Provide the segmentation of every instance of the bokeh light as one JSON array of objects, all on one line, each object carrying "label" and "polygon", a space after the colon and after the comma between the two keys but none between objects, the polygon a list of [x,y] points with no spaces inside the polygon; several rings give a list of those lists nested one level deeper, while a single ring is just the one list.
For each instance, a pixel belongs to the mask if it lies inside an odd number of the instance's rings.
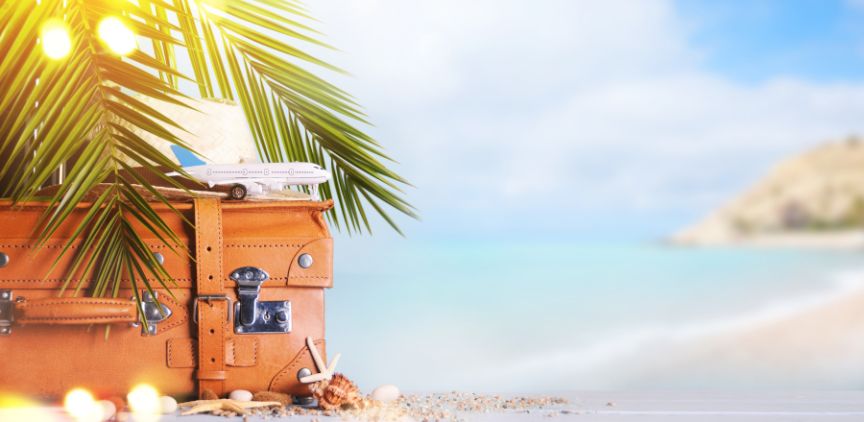
[{"label": "bokeh light", "polygon": [[120,55],[127,55],[133,52],[137,47],[136,37],[133,31],[125,24],[119,18],[111,16],[105,18],[99,23],[98,30],[99,37],[108,47],[113,52]]},{"label": "bokeh light", "polygon": [[57,60],[68,56],[71,50],[71,39],[67,25],[61,19],[50,19],[44,23],[40,29],[40,41],[44,54],[50,58]]},{"label": "bokeh light", "polygon": [[98,422],[102,420],[102,408],[97,402],[89,391],[81,388],[76,388],[67,393],[64,400],[64,408],[66,412],[71,418],[77,422]]},{"label": "bokeh light", "polygon": [[54,414],[38,403],[16,394],[9,394],[0,392],[0,421],[16,421],[39,422],[54,422],[59,419]]},{"label": "bokeh light", "polygon": [[134,415],[138,416],[149,415],[157,415],[161,412],[161,408],[158,391],[153,387],[147,384],[138,384],[127,394],[127,399],[129,407]]}]

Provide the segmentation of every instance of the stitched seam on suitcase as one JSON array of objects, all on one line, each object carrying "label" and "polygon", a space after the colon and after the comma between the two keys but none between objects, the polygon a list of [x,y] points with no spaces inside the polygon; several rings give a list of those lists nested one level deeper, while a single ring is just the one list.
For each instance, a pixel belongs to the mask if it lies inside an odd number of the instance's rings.
[{"label": "stitched seam on suitcase", "polygon": [[125,322],[126,320],[121,318],[123,316],[84,316],[82,317],[39,317],[35,318],[31,317],[23,317],[19,320],[23,324],[33,323],[47,321],[77,321],[100,320],[118,320],[118,322]]},{"label": "stitched seam on suitcase", "polygon": [[[19,249],[60,249],[66,246],[63,244],[46,244],[41,246],[37,246],[31,243],[15,243],[11,244],[0,244],[0,247],[6,248]],[[147,244],[151,248],[159,248],[159,249],[167,247],[166,245],[162,244]],[[76,249],[81,246],[73,244],[69,249]],[[175,245],[176,248],[183,245]]]},{"label": "stitched seam on suitcase", "polygon": [[230,244],[226,244],[225,247],[228,248],[255,248],[276,247],[286,247],[299,248],[305,245],[303,244],[251,244],[235,243]]},{"label": "stitched seam on suitcase", "polygon": [[257,356],[258,350],[258,343],[257,339],[251,338],[252,348],[252,362],[243,359],[243,354],[239,352],[245,349],[238,347],[239,341],[235,338],[230,342],[231,346],[232,360],[233,364],[226,361],[227,366],[242,367],[256,366],[258,360]]},{"label": "stitched seam on suitcase", "polygon": [[29,303],[25,302],[17,306],[22,309],[30,308],[54,306],[58,305],[75,304],[81,305],[102,304],[114,305],[127,306],[132,306],[131,302],[125,301],[89,301],[83,302],[80,300],[67,300],[65,301],[53,301],[46,303]]},{"label": "stitched seam on suitcase", "polygon": [[[196,347],[194,343],[190,341],[192,339],[174,338],[168,340],[167,344],[168,364],[169,368],[194,368],[196,365]],[[181,347],[187,344],[190,345],[188,349]],[[190,353],[179,353],[187,349]],[[184,355],[182,357],[178,356],[178,353]]]},{"label": "stitched seam on suitcase", "polygon": [[[4,279],[0,280],[0,281],[5,282],[13,282],[36,283],[56,283],[69,281],[70,283],[73,282],[81,281],[81,279],[71,278],[56,278],[52,279]],[[174,281],[191,281],[191,278],[173,278]],[[151,278],[146,279],[150,281],[154,281],[157,279]],[[130,280],[125,280],[121,279],[122,282],[126,283]],[[89,282],[92,280],[83,280]]]},{"label": "stitched seam on suitcase", "polygon": [[170,338],[167,342],[167,364],[169,368],[173,367],[173,348],[171,339]]},{"label": "stitched seam on suitcase", "polygon": [[[308,347],[304,345],[289,364],[284,367],[280,371],[271,382],[269,389],[271,391],[278,386],[280,380],[292,374],[294,368],[300,365],[301,360],[303,359],[305,353],[311,354]],[[324,343],[323,339],[312,342],[319,347]],[[311,360],[311,355],[309,359]]]},{"label": "stitched seam on suitcase", "polygon": [[[223,223],[222,225],[222,212],[221,207],[217,205],[216,210],[216,225],[218,242],[215,250],[218,255],[218,265],[216,269],[217,273],[216,276],[219,283],[220,287],[224,286],[223,276],[224,266],[223,260],[224,254]],[[221,323],[220,325],[222,330],[220,335],[223,340],[219,342],[220,348],[221,370],[226,371],[225,352],[225,335],[224,337],[226,319],[220,318]],[[230,313],[230,309],[225,302],[226,312]]]},{"label": "stitched seam on suitcase", "polygon": [[169,317],[169,321],[172,319],[176,320],[168,323],[161,327],[157,325],[159,333],[167,331],[186,322],[188,318],[188,313],[175,301],[167,297],[164,297],[159,301],[164,303],[167,302],[175,305],[174,310],[178,312],[182,313],[182,318],[173,318]]}]

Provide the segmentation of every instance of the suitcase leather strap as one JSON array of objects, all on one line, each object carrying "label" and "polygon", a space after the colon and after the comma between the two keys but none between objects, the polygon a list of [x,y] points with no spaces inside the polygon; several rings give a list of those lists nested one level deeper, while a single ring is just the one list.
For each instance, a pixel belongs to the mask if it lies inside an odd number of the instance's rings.
[{"label": "suitcase leather strap", "polygon": [[21,299],[13,303],[14,307],[14,320],[16,324],[23,325],[33,324],[46,325],[78,325],[99,324],[134,323],[139,321],[138,312],[135,302],[128,300],[100,298],[88,298],[64,297],[60,298],[45,298],[31,300]]},{"label": "suitcase leather strap", "polygon": [[195,198],[195,214],[196,292],[197,296],[195,304],[198,327],[198,369],[196,375],[198,382],[198,392],[200,396],[207,389],[220,396],[224,394],[226,377],[225,362],[226,326],[229,322],[230,302],[225,293],[223,285],[223,253],[222,214],[219,198]]}]

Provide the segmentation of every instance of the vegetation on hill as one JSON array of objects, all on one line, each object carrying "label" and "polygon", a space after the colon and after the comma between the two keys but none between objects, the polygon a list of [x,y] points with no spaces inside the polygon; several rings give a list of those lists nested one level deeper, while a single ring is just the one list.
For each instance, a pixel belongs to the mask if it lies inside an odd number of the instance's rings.
[{"label": "vegetation on hill", "polygon": [[864,228],[864,141],[854,136],[844,141],[829,143],[782,162],[751,188],[699,222],[675,235],[672,239],[678,243],[697,244],[722,243],[766,235],[796,233],[813,233],[823,231],[844,231]]}]

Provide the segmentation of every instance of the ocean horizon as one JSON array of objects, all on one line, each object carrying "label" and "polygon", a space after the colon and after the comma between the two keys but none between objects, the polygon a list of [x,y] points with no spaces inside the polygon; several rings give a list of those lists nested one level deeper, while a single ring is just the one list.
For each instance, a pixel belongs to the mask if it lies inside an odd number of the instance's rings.
[{"label": "ocean horizon", "polygon": [[[855,339],[857,333],[830,332],[835,324],[821,317],[809,317],[864,292],[864,264],[859,251],[734,248],[691,248],[670,246],[658,242],[472,241],[411,240],[380,242],[366,237],[337,241],[334,289],[327,291],[328,352],[342,352],[341,370],[357,379],[363,389],[391,382],[406,391],[464,391],[538,393],[569,390],[755,389],[843,389],[864,387],[864,377],[854,374],[864,366],[855,356],[856,342],[820,347],[784,347],[783,326],[803,317],[817,328],[796,330],[795,342],[827,343],[825,336]],[[776,326],[778,342],[753,334]],[[850,323],[859,322],[855,314],[842,316]]]}]

